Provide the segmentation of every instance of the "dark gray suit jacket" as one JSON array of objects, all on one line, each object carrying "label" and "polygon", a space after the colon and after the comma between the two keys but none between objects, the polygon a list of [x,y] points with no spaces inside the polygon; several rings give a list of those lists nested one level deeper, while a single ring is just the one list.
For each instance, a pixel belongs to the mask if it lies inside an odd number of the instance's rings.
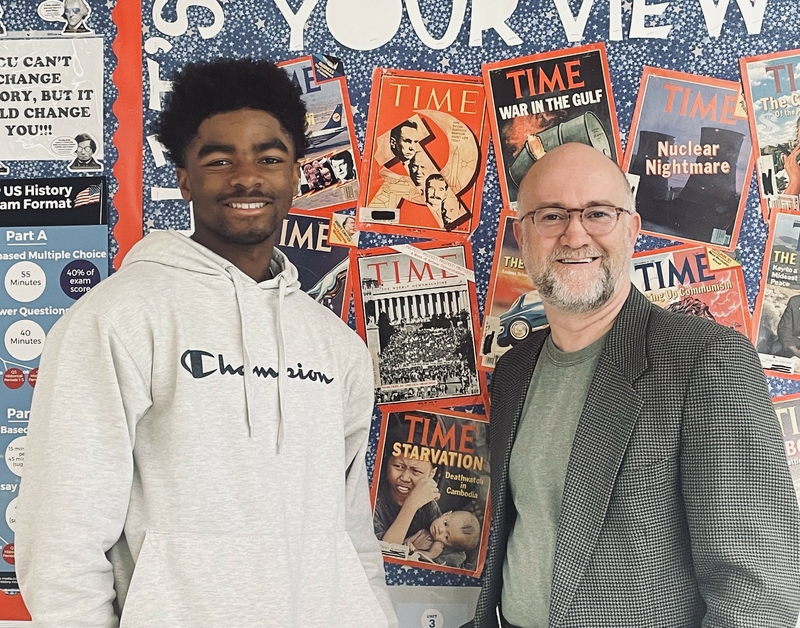
[{"label": "dark gray suit jacket", "polygon": [[[711,627],[795,628],[800,605],[800,514],[785,458],[782,436],[760,364],[752,345],[741,334],[699,318],[669,313],[650,304],[634,287],[607,338],[578,425],[569,460],[557,537],[549,621],[550,628]],[[496,628],[507,539],[516,517],[507,482],[508,463],[529,382],[546,334],[544,330],[510,351],[499,361],[493,377],[490,425],[492,524],[481,592],[471,628]]]}]

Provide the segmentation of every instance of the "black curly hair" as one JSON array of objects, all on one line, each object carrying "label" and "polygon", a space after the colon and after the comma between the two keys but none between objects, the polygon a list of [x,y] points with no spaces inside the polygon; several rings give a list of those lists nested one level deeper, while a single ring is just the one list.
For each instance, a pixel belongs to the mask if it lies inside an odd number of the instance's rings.
[{"label": "black curly hair", "polygon": [[173,77],[172,90],[168,95],[155,129],[157,138],[164,146],[176,166],[185,167],[185,150],[195,136],[202,122],[213,115],[247,108],[265,111],[276,118],[285,132],[292,138],[297,160],[304,156],[308,146],[305,102],[301,99],[301,90],[290,78],[285,71],[269,61],[243,58],[189,63]]}]

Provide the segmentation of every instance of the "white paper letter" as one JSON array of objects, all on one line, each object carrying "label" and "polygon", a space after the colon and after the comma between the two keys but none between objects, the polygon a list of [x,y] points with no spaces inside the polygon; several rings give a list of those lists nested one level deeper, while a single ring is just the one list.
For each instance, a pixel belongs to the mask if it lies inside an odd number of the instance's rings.
[{"label": "white paper letter", "polygon": [[432,49],[436,50],[440,50],[448,47],[455,41],[462,26],[466,12],[467,0],[452,0],[452,9],[450,21],[447,30],[441,39],[434,39],[428,31],[423,21],[419,6],[418,0],[406,0],[406,8],[412,25],[417,35],[423,44]]},{"label": "white paper letter", "polygon": [[623,36],[622,29],[622,13],[621,0],[609,0],[609,39],[616,41],[622,40]]},{"label": "white paper letter", "polygon": [[669,25],[655,27],[645,27],[645,18],[648,16],[658,16],[664,13],[669,5],[669,2],[651,5],[647,5],[645,0],[634,0],[632,9],[631,24],[629,35],[630,38],[647,38],[666,39],[673,26]]},{"label": "white paper letter", "polygon": [[573,42],[578,42],[582,39],[589,13],[595,0],[583,0],[577,18],[573,16],[567,0],[554,0],[557,9],[568,41]]},{"label": "white paper letter", "polygon": [[168,92],[172,90],[172,85],[171,81],[165,81],[160,79],[160,67],[158,63],[151,59],[147,59],[148,80],[149,92],[148,108],[157,111],[161,111],[161,105],[160,94]]},{"label": "white paper letter", "polygon": [[340,44],[355,50],[373,50],[392,40],[400,25],[402,16],[402,0],[328,0],[326,7],[326,21],[331,34]]},{"label": "white paper letter", "polygon": [[504,21],[509,19],[516,9],[519,0],[472,0],[472,11],[469,40],[469,46],[482,46],[482,33],[487,30],[494,29],[506,45],[520,45],[522,40]]},{"label": "white paper letter", "polygon": [[737,3],[744,19],[748,34],[752,35],[761,33],[763,19],[766,6],[766,0],[741,0],[737,0]]},{"label": "white paper letter", "polygon": [[182,36],[188,29],[188,18],[187,11],[189,7],[194,6],[204,7],[211,11],[214,19],[211,25],[198,27],[198,31],[202,38],[208,39],[217,35],[224,25],[224,13],[216,0],[178,0],[176,7],[176,21],[168,22],[160,16],[168,0],[155,0],[152,9],[152,16],[154,24],[161,33],[173,36]]},{"label": "white paper letter", "polygon": [[710,37],[720,37],[721,29],[728,8],[729,0],[720,0],[716,3],[712,0],[699,0],[700,4],[706,24],[707,30]]},{"label": "white paper letter", "polygon": [[275,3],[287,22],[290,28],[290,35],[289,50],[302,50],[304,46],[303,34],[305,25],[311,13],[318,3],[318,0],[304,0],[297,13],[293,13],[286,0],[275,0]]}]

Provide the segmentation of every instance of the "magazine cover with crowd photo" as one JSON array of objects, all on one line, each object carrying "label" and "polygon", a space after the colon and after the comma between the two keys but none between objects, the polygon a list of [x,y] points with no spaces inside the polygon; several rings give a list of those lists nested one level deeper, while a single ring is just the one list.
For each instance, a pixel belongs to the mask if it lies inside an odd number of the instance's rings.
[{"label": "magazine cover with crowd photo", "polygon": [[518,187],[524,175],[533,163],[554,147],[569,142],[580,142],[593,146],[619,163],[621,153],[620,142],[605,46],[601,43],[484,64],[482,68],[489,104],[489,115],[498,166],[501,192],[504,206],[516,209]]},{"label": "magazine cover with crowd photo", "polygon": [[329,218],[306,215],[291,211],[283,222],[276,245],[297,268],[299,280],[303,291],[346,321],[348,317],[350,301],[349,266],[349,252],[347,248],[330,246],[328,241],[329,233]]},{"label": "magazine cover with crowd photo", "polygon": [[659,250],[635,253],[631,262],[631,279],[633,284],[653,303],[666,310],[709,319],[750,337],[750,315],[748,307],[743,271],[740,263],[723,252],[709,247],[680,245]]},{"label": "magazine cover with crowd photo", "polygon": [[468,236],[478,225],[489,136],[484,89],[480,77],[378,68],[373,75],[362,172],[363,184],[358,204],[357,221],[359,228],[394,234],[441,236],[448,233]]},{"label": "magazine cover with crowd photo", "polygon": [[800,190],[800,77],[797,72],[800,67],[800,48],[781,52],[742,58],[740,64],[746,102],[755,149],[758,180],[765,220],[769,219],[772,208],[799,210],[798,196]]},{"label": "magazine cover with crowd photo", "polygon": [[753,162],[749,123],[742,103],[740,83],[645,66],[622,169],[638,178],[636,200],[644,232],[674,240],[694,241],[731,251],[736,247],[746,202]]},{"label": "magazine cover with crowd photo", "polygon": [[432,412],[388,406],[381,408],[382,418],[381,431],[372,489],[374,528],[386,560],[414,567],[452,572],[478,577],[483,569],[489,529],[488,499],[490,486],[490,470],[487,416],[447,410]]},{"label": "magazine cover with crowd photo", "polygon": [[761,284],[754,311],[751,339],[760,355],[762,366],[774,375],[800,379],[800,216],[794,211],[773,208],[772,212],[761,277]]},{"label": "magazine cover with crowd photo", "polygon": [[354,206],[359,192],[360,155],[354,129],[353,119],[342,61],[332,56],[315,54],[279,63],[301,90],[303,100],[307,108],[307,119],[310,148],[300,163],[301,169],[298,193],[293,202],[293,209],[307,212],[325,210],[327,216],[332,211]]},{"label": "magazine cover with crowd photo", "polygon": [[409,245],[351,251],[351,263],[354,273],[354,292],[357,330],[365,340],[373,360],[377,403],[408,402],[449,402],[450,406],[481,403],[482,386],[476,366],[475,332],[477,328],[477,305],[471,252],[467,242],[448,243],[426,242]]},{"label": "magazine cover with crowd photo", "polygon": [[498,233],[485,308],[478,368],[485,371],[493,370],[499,358],[513,346],[529,337],[533,331],[547,326],[547,320],[541,300],[525,269],[513,231],[515,216],[513,212],[504,211],[500,217]]},{"label": "magazine cover with crowd photo", "polygon": [[799,506],[800,504],[800,394],[773,397],[773,403],[776,414],[781,424],[787,460]]}]

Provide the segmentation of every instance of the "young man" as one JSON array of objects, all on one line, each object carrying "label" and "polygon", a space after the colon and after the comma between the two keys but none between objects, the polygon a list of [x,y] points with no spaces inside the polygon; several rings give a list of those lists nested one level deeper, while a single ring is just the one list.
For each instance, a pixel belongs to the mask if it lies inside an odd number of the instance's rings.
[{"label": "young man", "polygon": [[296,270],[272,244],[299,184],[299,161],[306,149],[305,110],[298,90],[282,70],[265,61],[224,60],[190,65],[177,75],[158,126],[158,136],[174,160],[182,196],[193,203],[196,229],[191,239],[173,232],[152,232],[132,249],[119,272],[85,296],[52,328],[42,357],[27,442],[26,476],[18,503],[17,566],[21,589],[37,627],[95,626],[224,627],[397,626],[384,583],[382,561],[372,529],[364,459],[373,405],[372,367],[363,342],[333,314],[300,291]]},{"label": "young man", "polygon": [[497,628],[499,604],[503,626],[527,628],[742,627],[795,628],[800,605],[800,518],[783,448],[782,437],[757,355],[745,336],[700,318],[666,312],[651,303],[629,283],[629,264],[640,223],[625,176],[614,163],[594,148],[570,143],[552,150],[532,166],[520,185],[515,232],[525,266],[544,303],[551,329],[536,333],[502,357],[493,375],[490,432],[492,464],[492,525],[482,589],[471,628]]}]

